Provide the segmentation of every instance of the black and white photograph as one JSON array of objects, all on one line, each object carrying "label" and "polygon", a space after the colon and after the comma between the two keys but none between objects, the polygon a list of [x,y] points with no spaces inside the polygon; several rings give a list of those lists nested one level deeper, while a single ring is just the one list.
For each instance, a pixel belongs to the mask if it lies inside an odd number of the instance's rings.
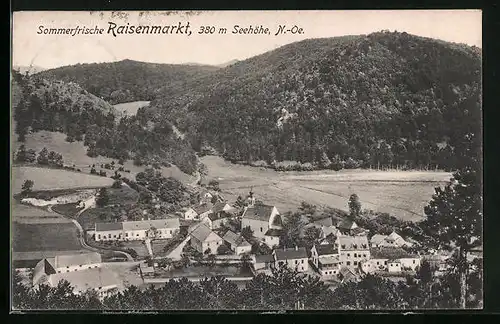
[{"label": "black and white photograph", "polygon": [[17,11],[11,15],[11,69],[10,312],[55,311],[135,312],[140,311],[386,311],[483,309],[482,11],[478,10],[318,10],[300,11]]}]

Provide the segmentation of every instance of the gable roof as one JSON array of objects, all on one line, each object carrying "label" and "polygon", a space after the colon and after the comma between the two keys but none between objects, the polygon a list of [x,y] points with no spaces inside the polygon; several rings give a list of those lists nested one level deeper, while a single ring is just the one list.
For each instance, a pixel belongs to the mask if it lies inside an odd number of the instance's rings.
[{"label": "gable roof", "polygon": [[273,255],[255,255],[255,262],[258,263],[263,263],[274,262],[274,258]]},{"label": "gable roof", "polygon": [[91,252],[89,253],[85,253],[69,255],[56,255],[54,260],[54,264],[55,268],[62,268],[70,266],[84,265],[89,264],[101,263],[102,259],[100,254],[95,252]]},{"label": "gable roof", "polygon": [[223,211],[224,207],[227,205],[230,207],[232,207],[227,204],[227,202],[216,202],[213,206],[212,210],[214,213],[218,213]]},{"label": "gable roof", "polygon": [[245,218],[259,220],[268,222],[273,210],[274,206],[266,205],[257,205],[246,208],[241,218]]},{"label": "gable roof", "polygon": [[197,206],[192,209],[198,214],[202,214],[211,210],[213,208],[208,204],[204,204]]},{"label": "gable roof", "polygon": [[207,241],[207,239],[211,237],[214,240],[222,240],[222,238],[212,231],[208,226],[203,223],[201,225],[196,227],[191,233],[190,235],[200,241],[203,242]]},{"label": "gable roof", "polygon": [[326,217],[313,221],[313,224],[321,226],[329,227],[334,225],[334,223],[332,217],[328,216],[329,217]]},{"label": "gable roof", "polygon": [[339,260],[338,255],[334,255],[336,256],[331,256],[319,259],[318,262],[322,264],[335,264],[339,262]]},{"label": "gable roof", "polygon": [[120,222],[110,222],[106,223],[96,223],[95,226],[95,230],[98,231],[109,231],[122,230],[123,228],[122,223]]},{"label": "gable roof", "polygon": [[53,286],[56,286],[60,280],[67,280],[76,291],[85,291],[88,289],[92,289],[109,286],[117,286],[119,283],[119,281],[114,273],[110,269],[104,268],[94,268],[85,270],[63,273],[59,273],[51,275],[50,280]]},{"label": "gable roof", "polygon": [[329,255],[338,254],[338,251],[335,245],[333,244],[322,244],[320,245],[316,245],[315,247],[318,254],[318,256],[325,255]]},{"label": "gable roof", "polygon": [[338,243],[340,247],[340,249],[345,251],[348,250],[367,250],[369,249],[367,236],[339,236],[338,239]]},{"label": "gable roof", "polygon": [[223,237],[223,239],[232,245],[239,246],[246,246],[251,245],[240,235],[235,233],[230,230],[228,230]]},{"label": "gable roof", "polygon": [[279,260],[300,259],[307,258],[307,252],[305,248],[303,247],[299,247],[301,248],[295,248],[277,249],[274,251],[276,256],[276,259]]},{"label": "gable roof", "polygon": [[157,229],[172,228],[177,228],[181,225],[178,218],[167,218],[165,219],[148,220],[136,221],[127,221],[122,223],[124,230],[148,230],[153,227]]},{"label": "gable roof", "polygon": [[375,234],[375,236],[374,234],[370,240],[370,243],[374,245],[378,245],[384,242],[385,242],[386,237],[385,235]]},{"label": "gable roof", "polygon": [[339,271],[340,274],[344,277],[343,280],[348,280],[355,279],[356,277],[356,275],[350,268],[346,267],[342,267]]},{"label": "gable roof", "polygon": [[336,226],[340,229],[345,230],[350,230],[358,226],[357,225],[355,222],[348,219],[344,219]]},{"label": "gable roof", "polygon": [[404,249],[396,247],[380,247],[378,248],[373,248],[370,250],[371,254],[371,258],[378,259],[390,259],[411,258],[419,258],[419,256],[406,252]]},{"label": "gable roof", "polygon": [[277,237],[281,236],[281,230],[275,229],[269,229],[269,231],[268,229],[264,235],[266,236],[270,236]]},{"label": "gable roof", "polygon": [[208,218],[213,221],[213,220],[229,218],[235,217],[234,216],[224,211],[220,211],[222,212],[213,212],[208,215]]}]

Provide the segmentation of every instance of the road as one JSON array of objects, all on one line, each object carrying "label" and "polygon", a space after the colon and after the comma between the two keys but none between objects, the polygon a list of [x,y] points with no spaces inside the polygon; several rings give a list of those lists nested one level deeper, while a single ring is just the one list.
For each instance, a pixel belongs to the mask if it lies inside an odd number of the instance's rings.
[{"label": "road", "polygon": [[[115,252],[115,253],[124,255],[128,261],[134,261],[131,255],[125,252],[117,250],[109,250],[99,249],[88,245],[85,240],[85,232],[78,221],[76,219],[86,210],[90,208],[95,206],[95,196],[85,201],[85,207],[81,210],[75,215],[75,219],[71,218],[70,219],[77,228],[78,232],[78,238],[82,247],[88,250],[96,252],[109,251]],[[52,209],[53,205],[49,205],[47,209],[51,212],[58,213]],[[66,217],[66,215],[62,215]]]},{"label": "road", "polygon": [[167,255],[167,257],[173,260],[179,260],[181,259],[181,255],[184,247],[190,239],[190,235],[188,235],[178,246]]}]

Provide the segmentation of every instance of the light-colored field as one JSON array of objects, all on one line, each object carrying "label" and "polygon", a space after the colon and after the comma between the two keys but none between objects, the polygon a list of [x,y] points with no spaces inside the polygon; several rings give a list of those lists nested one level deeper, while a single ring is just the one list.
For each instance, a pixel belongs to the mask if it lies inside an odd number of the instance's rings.
[{"label": "light-colored field", "polygon": [[401,219],[419,221],[423,216],[423,208],[431,198],[435,187],[445,184],[451,178],[451,174],[444,172],[353,170],[332,171],[332,170],[304,172],[277,172],[270,169],[232,164],[214,156],[205,156],[201,160],[207,166],[209,179],[217,179],[224,196],[230,200],[234,200],[239,195],[245,198],[252,187],[257,199],[265,203],[276,205],[281,212],[295,210],[303,201],[320,206],[325,206],[347,210],[349,196],[354,193],[358,195],[364,209],[370,209],[381,212],[386,212]]},{"label": "light-colored field", "polygon": [[12,193],[20,193],[24,181],[28,179],[34,181],[34,185],[33,190],[45,190],[66,189],[75,188],[98,187],[111,186],[114,180],[110,178],[79,172],[70,171],[59,169],[55,169],[35,167],[15,166],[17,167],[12,167]]},{"label": "light-colored field", "polygon": [[[39,152],[44,146],[50,151],[55,151],[62,154],[65,165],[74,166],[83,173],[90,174],[91,166],[95,164],[98,171],[102,170],[106,172],[109,177],[115,172],[100,168],[101,164],[110,163],[113,159],[100,156],[91,158],[86,154],[87,150],[82,141],[70,143],[66,141],[66,135],[62,133],[56,132],[40,131],[26,136],[26,140],[24,144],[27,149],[33,149]],[[170,167],[162,167],[161,172],[166,177],[173,177],[186,184],[192,181],[193,177],[184,173],[175,166]],[[144,166],[139,167],[134,165],[132,160],[126,160],[123,166],[125,170],[130,170],[130,173],[120,172],[124,177],[134,180],[137,173],[144,171]],[[13,153],[17,150],[21,144],[17,140],[17,136],[13,136],[12,143]],[[37,184],[35,180],[35,188]]]},{"label": "light-colored field", "polygon": [[47,224],[70,223],[72,221],[56,213],[48,211],[44,208],[24,205],[17,202],[13,199],[11,199],[11,219],[16,222],[26,224]]},{"label": "light-colored field", "polygon": [[134,102],[130,102],[118,104],[114,105],[114,108],[120,112],[124,114],[129,116],[134,115],[137,113],[138,109],[149,105],[151,103],[148,101],[136,101]]}]

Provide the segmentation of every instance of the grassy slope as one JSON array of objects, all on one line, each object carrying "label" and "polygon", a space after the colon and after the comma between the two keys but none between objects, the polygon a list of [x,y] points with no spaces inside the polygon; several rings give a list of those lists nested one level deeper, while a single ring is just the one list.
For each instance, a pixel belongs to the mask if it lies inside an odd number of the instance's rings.
[{"label": "grassy slope", "polygon": [[344,210],[348,210],[348,201],[350,194],[357,193],[364,208],[382,212],[387,212],[399,218],[407,220],[419,220],[423,214],[423,208],[431,198],[434,187],[441,185],[450,179],[450,174],[445,172],[428,172],[404,171],[392,172],[361,170],[353,170],[314,172],[294,172],[280,173],[267,169],[231,164],[218,157],[206,156],[201,159],[208,169],[208,178],[218,179],[222,191],[225,197],[231,201],[240,195],[244,198],[252,187],[258,199],[270,204],[276,205],[281,212],[293,210],[299,206],[302,201],[322,206],[327,206]]}]

